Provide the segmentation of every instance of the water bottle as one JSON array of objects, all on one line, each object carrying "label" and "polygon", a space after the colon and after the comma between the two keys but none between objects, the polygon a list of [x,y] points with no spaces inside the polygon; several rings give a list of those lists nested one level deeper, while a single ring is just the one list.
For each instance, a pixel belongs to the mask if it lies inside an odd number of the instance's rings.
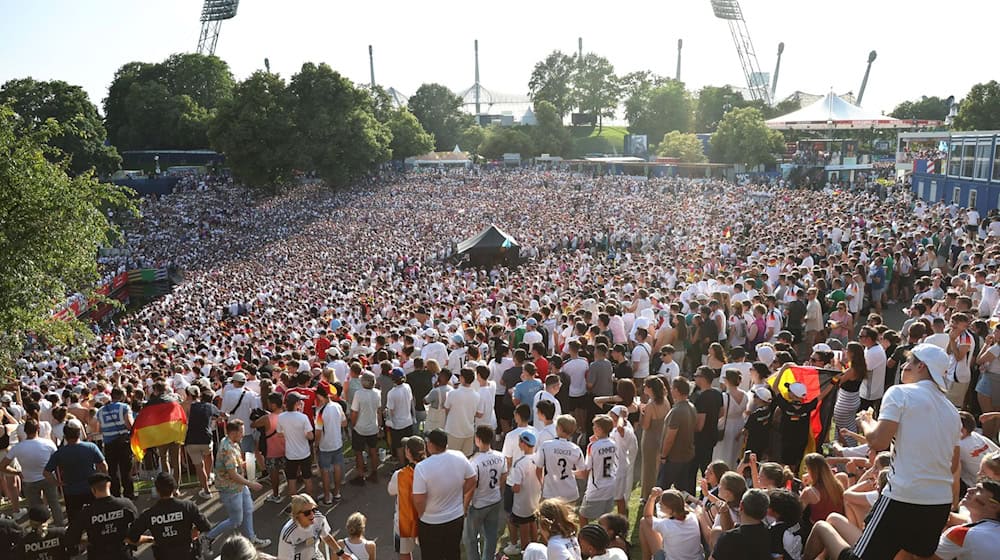
[{"label": "water bottle", "polygon": [[379,456],[379,461],[383,463],[386,459],[386,449],[384,448],[380,448],[378,452]]}]

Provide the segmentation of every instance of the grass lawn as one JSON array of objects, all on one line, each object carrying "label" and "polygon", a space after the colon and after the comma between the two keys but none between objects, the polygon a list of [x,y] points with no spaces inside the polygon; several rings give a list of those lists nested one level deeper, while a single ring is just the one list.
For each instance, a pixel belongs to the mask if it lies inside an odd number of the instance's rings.
[{"label": "grass lawn", "polygon": [[571,157],[582,157],[589,153],[623,154],[624,148],[624,137],[628,132],[625,126],[604,126],[598,135],[598,127],[592,126],[575,126],[570,128],[573,144],[571,151]]}]

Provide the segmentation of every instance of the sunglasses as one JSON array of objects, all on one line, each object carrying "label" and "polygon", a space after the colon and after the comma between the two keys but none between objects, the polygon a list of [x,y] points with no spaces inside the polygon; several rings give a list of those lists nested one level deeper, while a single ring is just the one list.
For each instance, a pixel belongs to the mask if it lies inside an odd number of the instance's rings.
[{"label": "sunglasses", "polygon": [[311,508],[313,509],[304,510],[299,513],[302,515],[310,516],[314,514],[315,514],[317,510],[316,508]]}]

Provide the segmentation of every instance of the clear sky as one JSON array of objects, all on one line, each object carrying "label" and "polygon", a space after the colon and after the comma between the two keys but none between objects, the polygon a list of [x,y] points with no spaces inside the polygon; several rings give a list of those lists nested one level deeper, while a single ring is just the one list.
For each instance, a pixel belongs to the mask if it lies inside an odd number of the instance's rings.
[{"label": "clear sky", "polygon": [[[684,40],[682,78],[691,90],[707,85],[745,84],[726,22],[714,18],[709,0],[606,2],[552,0],[483,2],[448,0],[417,2],[398,0],[352,2],[309,0],[242,0],[237,17],[223,23],[216,54],[227,61],[237,79],[243,79],[269,59],[273,70],[289,78],[305,61],[326,62],[352,80],[366,83],[369,78],[367,45],[374,46],[376,82],[411,95],[423,82],[439,82],[459,92],[474,82],[473,39],[480,39],[481,85],[494,91],[525,94],[533,65],[554,49],[575,53],[578,37],[584,37],[584,50],[608,57],[619,74],[644,68],[671,77],[675,71],[677,38]],[[777,93],[779,100],[797,90],[815,93],[859,91],[869,50],[878,52],[863,104],[867,108],[889,111],[900,101],[926,95],[963,97],[974,83],[1000,78],[994,54],[1000,3],[987,0],[952,0],[948,2],[868,0],[740,0],[763,72],[773,72],[778,41],[786,42]],[[99,107],[117,68],[130,61],[158,62],[173,53],[195,51],[199,33],[201,0],[0,0],[0,83],[13,78],[59,79],[82,86]]]}]

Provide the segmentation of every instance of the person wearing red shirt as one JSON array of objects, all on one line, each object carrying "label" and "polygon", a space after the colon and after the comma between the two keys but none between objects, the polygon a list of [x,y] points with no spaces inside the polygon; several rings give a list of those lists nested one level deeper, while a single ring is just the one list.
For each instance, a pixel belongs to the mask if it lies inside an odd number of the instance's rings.
[{"label": "person wearing red shirt", "polygon": [[549,369],[549,363],[544,354],[544,343],[536,343],[532,345],[531,350],[538,378],[543,380],[547,377]]},{"label": "person wearing red shirt", "polygon": [[321,360],[325,360],[327,351],[331,346],[331,342],[327,336],[325,330],[321,330],[318,337],[314,343],[318,358]]},{"label": "person wearing red shirt", "polygon": [[300,395],[303,399],[304,407],[302,412],[312,420],[314,417],[313,412],[315,404],[315,388],[308,387],[310,376],[307,372],[297,373],[294,379],[296,386],[288,389],[284,395],[294,394]]}]

